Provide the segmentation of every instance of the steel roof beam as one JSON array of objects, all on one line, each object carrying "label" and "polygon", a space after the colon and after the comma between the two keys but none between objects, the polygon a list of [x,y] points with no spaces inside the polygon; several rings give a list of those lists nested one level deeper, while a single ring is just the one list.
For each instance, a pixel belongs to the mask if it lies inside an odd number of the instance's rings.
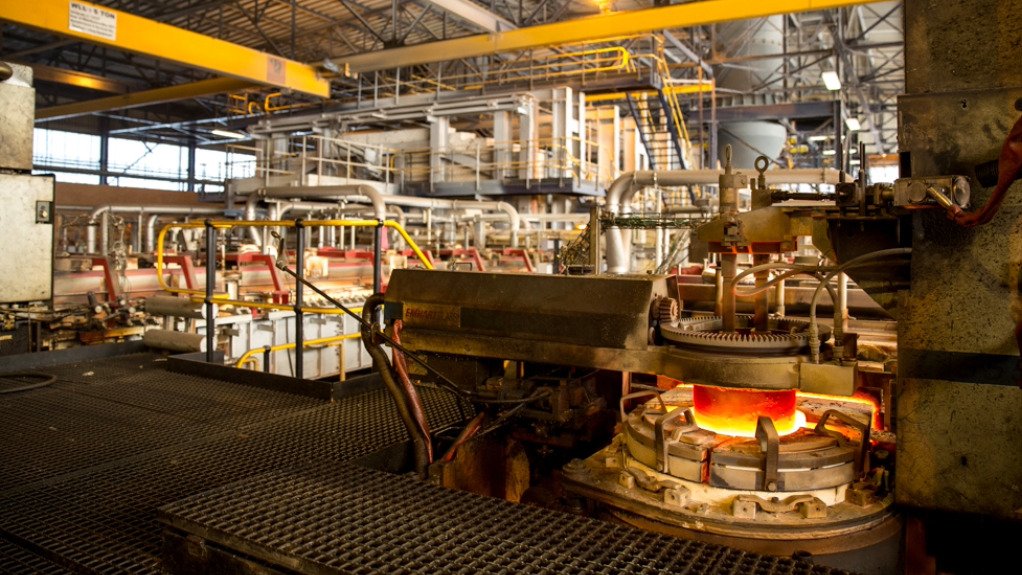
[{"label": "steel roof beam", "polygon": [[36,120],[56,120],[111,110],[118,110],[207,96],[255,87],[254,83],[233,78],[214,78],[212,79],[132,93],[43,108],[36,111]]},{"label": "steel roof beam", "polygon": [[511,21],[468,0],[425,0],[435,5],[466,21],[475,25],[489,32],[496,32],[516,29],[517,27]]},{"label": "steel roof beam", "polygon": [[617,12],[505,31],[490,33],[335,58],[334,63],[342,70],[346,65],[351,72],[366,72],[439,62],[449,60],[454,53],[460,58],[481,56],[553,45],[569,44],[657,31],[782,14],[830,9],[866,3],[868,0],[777,0],[770,2],[750,2],[746,0],[704,0],[704,1],[631,11]]}]

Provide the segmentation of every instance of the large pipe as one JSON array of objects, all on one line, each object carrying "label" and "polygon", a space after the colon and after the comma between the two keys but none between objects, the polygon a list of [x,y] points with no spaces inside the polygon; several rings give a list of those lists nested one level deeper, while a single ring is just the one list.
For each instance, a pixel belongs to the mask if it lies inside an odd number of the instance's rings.
[{"label": "large pipe", "polygon": [[[340,206],[336,203],[320,202],[292,201],[271,200],[271,202],[279,206],[278,218],[284,219],[286,214],[291,211],[313,212],[317,211],[342,213],[354,213],[365,212],[368,208],[359,206],[354,206],[348,207]],[[396,220],[403,228],[407,220],[407,216],[402,208],[395,206],[386,206],[386,213],[389,219]],[[351,198],[346,198],[343,202]],[[375,205],[373,209],[375,213]]]},{"label": "large pipe", "polygon": [[[367,208],[359,206],[345,207],[334,203],[320,202],[270,200],[278,209],[275,219],[284,219],[287,214],[292,211],[313,212],[318,211],[340,213],[353,213],[364,212]],[[397,221],[403,229],[407,222],[407,215],[399,206],[386,206],[386,214],[392,219]],[[402,238],[393,238],[397,234],[393,231],[392,240],[404,242]],[[352,198],[341,200],[342,204]],[[375,206],[371,209],[375,211]]]},{"label": "large pipe", "polygon": [[[606,191],[606,207],[613,214],[629,213],[631,200],[640,189],[650,186],[715,185],[719,184],[721,171],[713,169],[702,169],[698,170],[637,171],[624,174],[613,181]],[[798,168],[794,169],[770,170],[765,172],[767,184],[835,184],[841,181],[841,172],[831,168]],[[607,273],[625,274],[630,272],[630,243],[627,238],[625,231],[618,227],[611,226],[606,229],[606,244]]]},{"label": "large pipe", "polygon": [[375,213],[375,218],[381,221],[386,220],[386,207],[383,194],[371,186],[363,184],[355,185],[307,186],[292,186],[264,188],[255,193],[263,198],[302,199],[339,199],[344,198],[350,201],[356,201],[361,198],[373,205]]},{"label": "large pipe", "polygon": [[[636,192],[642,188],[654,185],[668,186],[697,185],[718,185],[721,170],[711,169],[699,169],[701,170],[638,171],[627,173],[614,180],[607,190],[606,201],[607,208],[613,213],[617,214],[621,208],[627,206]],[[841,171],[831,168],[796,168],[790,169],[767,170],[765,174],[767,185],[796,184],[835,184],[841,182]]]},{"label": "large pipe", "polygon": [[202,334],[180,332],[171,330],[155,329],[149,329],[143,333],[143,342],[146,347],[184,353],[197,352],[206,352],[207,346],[206,337]]},{"label": "large pipe", "polygon": [[372,187],[364,184],[353,185],[319,186],[290,186],[265,188],[256,192],[260,197],[267,198],[302,199],[345,199],[352,202],[369,202],[374,206],[376,218],[382,221],[386,219],[386,205],[392,205],[430,209],[446,209],[453,210],[478,209],[505,212],[511,229],[512,245],[517,246],[521,222],[518,211],[510,203],[500,201],[460,200],[440,199],[384,194]]},{"label": "large pipe", "polygon": [[87,253],[93,254],[97,253],[97,246],[96,227],[101,228],[100,245],[104,254],[109,248],[109,236],[107,220],[112,213],[150,214],[150,221],[147,225],[146,246],[147,251],[154,249],[154,234],[152,230],[155,225],[154,216],[167,215],[223,214],[224,210],[220,208],[206,207],[140,206],[118,205],[109,205],[96,208],[90,212],[86,233]]},{"label": "large pipe", "polygon": [[[244,219],[248,221],[254,221],[257,217],[257,205],[260,199],[256,196],[251,194],[246,201],[244,212]],[[250,236],[253,242],[256,246],[261,248],[263,244],[261,235],[257,227],[249,227],[248,230]]]},{"label": "large pipe", "polygon": [[145,248],[146,253],[154,251],[156,247],[155,236],[156,238],[155,228],[157,221],[161,216],[196,215],[223,215],[225,211],[221,208],[205,207],[149,207],[143,208],[143,211],[149,215],[146,225]]},{"label": "large pipe", "polygon": [[385,195],[384,200],[387,204],[428,209],[441,209],[454,210],[477,209],[503,212],[508,220],[511,233],[512,246],[518,246],[518,235],[521,225],[521,217],[516,208],[507,202],[499,201],[473,200],[455,200],[427,198],[413,196]]}]

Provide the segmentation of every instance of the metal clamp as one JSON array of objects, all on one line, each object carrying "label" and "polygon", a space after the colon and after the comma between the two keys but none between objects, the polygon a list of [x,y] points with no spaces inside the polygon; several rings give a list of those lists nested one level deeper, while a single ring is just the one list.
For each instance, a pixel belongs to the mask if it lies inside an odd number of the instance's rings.
[{"label": "metal clamp", "polygon": [[735,497],[732,502],[732,515],[739,518],[754,519],[758,510],[773,514],[790,512],[800,509],[802,514],[806,518],[821,518],[826,517],[826,504],[818,498],[811,495],[794,495],[782,500],[777,498],[765,499],[752,495],[743,494]]},{"label": "metal clamp", "polygon": [[625,401],[632,399],[637,399],[641,397],[654,396],[658,399],[662,410],[665,414],[667,412],[667,408],[662,398],[659,390],[644,390],[626,394],[622,396],[619,402],[619,409],[622,423],[627,417],[625,410]]},{"label": "metal clamp", "polygon": [[847,441],[847,437],[843,434],[837,431],[826,429],[827,421],[832,417],[838,420],[859,432],[861,436],[858,448],[859,452],[856,463],[857,472],[861,474],[868,472],[868,450],[871,425],[871,420],[864,423],[839,411],[831,409],[826,411],[816,425],[814,431],[818,434],[834,438],[843,443]]},{"label": "metal clamp", "polygon": [[654,449],[656,454],[658,470],[664,473],[668,473],[668,462],[667,453],[668,445],[664,430],[667,425],[673,423],[684,416],[687,422],[692,422],[690,410],[683,410],[677,407],[674,411],[666,412],[655,420],[654,427]]},{"label": "metal clamp", "polygon": [[765,416],[758,416],[755,436],[764,455],[764,463],[762,483],[762,490],[773,492],[779,490],[779,436],[771,419]]}]

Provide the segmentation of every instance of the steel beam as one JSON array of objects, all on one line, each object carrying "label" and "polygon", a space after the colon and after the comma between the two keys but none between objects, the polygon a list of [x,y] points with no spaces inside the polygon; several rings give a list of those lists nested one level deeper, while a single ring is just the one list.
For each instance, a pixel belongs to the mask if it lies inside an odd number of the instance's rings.
[{"label": "steel beam", "polygon": [[484,34],[335,58],[334,63],[342,69],[346,64],[352,72],[365,72],[445,61],[456,55],[459,59],[554,45],[584,42],[656,31],[783,14],[830,9],[868,3],[868,0],[777,0],[770,2],[750,2],[746,0],[704,0],[704,1],[638,10],[611,13],[489,34]]},{"label": "steel beam", "polygon": [[510,30],[518,28],[512,22],[495,13],[467,0],[427,0],[428,2],[437,6],[464,20],[490,32],[496,32]]},{"label": "steel beam", "polygon": [[36,112],[36,120],[56,120],[116,109],[124,109],[212,95],[255,87],[253,82],[231,78],[213,78],[213,79],[132,93],[89,100],[39,109]]},{"label": "steel beam", "polygon": [[329,81],[319,76],[315,67],[124,12],[75,0],[0,0],[0,20],[152,57],[254,83],[269,85],[322,97],[330,97]]},{"label": "steel beam", "polygon": [[717,108],[717,120],[723,122],[774,120],[781,118],[795,119],[816,118],[833,118],[835,106],[835,101],[813,101],[811,102],[798,102],[775,104],[727,107]]},{"label": "steel beam", "polygon": [[104,92],[122,94],[128,92],[129,88],[126,84],[100,76],[78,71],[54,67],[36,63],[24,64],[33,68],[33,79]]}]

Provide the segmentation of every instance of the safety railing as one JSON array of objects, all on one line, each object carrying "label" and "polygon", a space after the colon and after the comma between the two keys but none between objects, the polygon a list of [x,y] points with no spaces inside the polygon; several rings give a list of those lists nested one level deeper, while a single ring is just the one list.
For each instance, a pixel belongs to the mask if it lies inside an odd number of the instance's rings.
[{"label": "safety railing", "polygon": [[437,149],[381,146],[316,135],[302,135],[290,138],[286,151],[261,152],[255,147],[237,148],[253,154],[261,154],[255,168],[255,175],[268,181],[273,177],[287,176],[305,185],[321,185],[329,181],[335,183],[371,181],[400,186],[410,183],[443,183],[476,181],[478,191],[481,180],[508,178],[530,181],[550,177],[556,178],[571,177],[579,181],[591,182],[598,180],[599,166],[573,150],[594,149],[599,144],[594,140],[577,136],[548,137],[508,140],[478,139],[474,142]]},{"label": "safety railing", "polygon": [[[268,373],[270,369],[271,354],[275,352],[296,349],[296,343],[286,343],[277,345],[253,348],[242,355],[235,363],[235,367],[243,368],[250,363],[255,363],[257,354],[262,354],[262,371]],[[346,341],[362,337],[360,333],[350,333],[305,341],[303,348],[335,347],[341,345]],[[339,375],[341,382],[346,378],[343,351],[339,356]],[[353,312],[360,313],[362,308],[353,308]]]},{"label": "safety railing", "polygon": [[[233,305],[255,309],[293,311],[296,317],[295,332],[296,365],[295,376],[300,380],[303,376],[302,352],[305,346],[303,328],[304,314],[344,314],[343,310],[333,308],[309,307],[304,305],[304,248],[307,228],[339,227],[370,228],[375,229],[373,268],[374,292],[380,292],[382,281],[382,233],[384,228],[391,228],[398,232],[425,268],[433,270],[433,265],[403,227],[397,221],[387,220],[295,220],[258,221],[246,220],[212,220],[170,223],[162,227],[157,237],[156,254],[156,273],[160,288],[169,293],[188,296],[196,301],[202,301],[206,307],[206,360],[212,364],[215,356],[216,319],[213,305]],[[295,229],[296,238],[295,265],[295,299],[293,305],[232,299],[228,294],[216,291],[217,236],[219,232],[236,228],[260,228],[265,227]],[[184,229],[204,229],[206,269],[205,290],[169,286],[165,277],[165,248],[167,232]]]}]

